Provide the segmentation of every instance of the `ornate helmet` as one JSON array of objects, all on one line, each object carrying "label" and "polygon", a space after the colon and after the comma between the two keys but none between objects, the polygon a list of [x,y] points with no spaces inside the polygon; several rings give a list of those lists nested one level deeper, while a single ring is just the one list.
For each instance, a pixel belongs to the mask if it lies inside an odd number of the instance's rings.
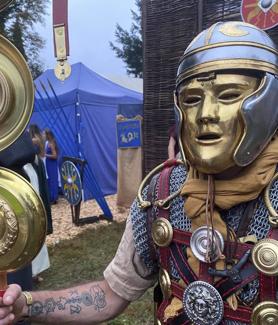
[{"label": "ornate helmet", "polygon": [[[262,82],[258,89],[252,94],[244,99],[241,106],[241,113],[244,124],[244,132],[233,156],[236,165],[241,166],[245,166],[253,162],[256,158],[266,146],[276,131],[278,126],[278,51],[274,43],[266,33],[252,25],[242,22],[237,22],[233,21],[216,23],[208,29],[200,33],[190,44],[185,51],[180,62],[177,75],[176,91],[183,82],[194,77],[201,74],[220,71],[232,71],[239,73],[247,70],[263,76]],[[177,103],[176,108],[178,111],[179,127],[181,130],[181,112]],[[183,152],[181,140],[180,142],[181,150]]]}]

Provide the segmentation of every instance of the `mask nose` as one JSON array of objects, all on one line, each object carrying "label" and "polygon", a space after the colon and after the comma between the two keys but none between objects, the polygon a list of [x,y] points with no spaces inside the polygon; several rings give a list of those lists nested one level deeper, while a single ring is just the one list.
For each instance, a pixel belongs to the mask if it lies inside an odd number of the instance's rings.
[{"label": "mask nose", "polygon": [[219,119],[218,108],[218,104],[216,101],[215,97],[209,94],[206,94],[202,104],[199,108],[199,110],[197,116],[197,123],[199,124],[203,124],[218,123],[220,118]]}]

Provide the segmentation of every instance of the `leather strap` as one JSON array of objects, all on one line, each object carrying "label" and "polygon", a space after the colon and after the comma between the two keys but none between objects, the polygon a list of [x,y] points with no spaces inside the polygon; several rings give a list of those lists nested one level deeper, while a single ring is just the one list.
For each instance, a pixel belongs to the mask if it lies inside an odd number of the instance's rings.
[{"label": "leather strap", "polygon": [[[260,285],[260,301],[276,301],[277,287],[277,283],[276,276],[269,276],[262,273],[261,272],[259,277]],[[271,229],[268,235],[268,238],[276,240],[278,240],[278,229],[273,228],[275,229]]]},{"label": "leather strap", "polygon": [[[157,260],[156,248],[152,239],[152,235],[151,231],[152,227],[152,224],[156,218],[156,212],[152,204],[147,210],[147,217],[146,226],[147,230],[148,246],[150,250],[150,254],[153,261],[156,262]],[[156,187],[158,178],[157,177],[153,177],[150,183],[147,194],[147,200],[152,203],[154,202],[156,194]]]},{"label": "leather strap", "polygon": [[[174,229],[173,234],[173,242],[180,244],[182,244],[189,247],[190,245],[190,240],[192,233],[190,232],[185,231],[176,229]],[[248,250],[252,249],[253,245],[245,243],[239,243],[231,242],[230,244],[231,246],[235,251],[234,257],[237,259],[240,259]],[[224,255],[226,253],[225,249],[224,251]],[[225,248],[226,246],[226,240],[225,242]],[[236,247],[236,251],[235,249]]]},{"label": "leather strap", "polygon": [[[170,176],[174,167],[175,166],[166,166],[168,167],[164,168],[160,174],[158,184],[158,195],[157,199],[160,200],[162,200],[166,198],[170,195]],[[166,209],[162,207],[159,207],[159,217],[163,217],[167,219],[169,219],[169,209]]]},{"label": "leather strap", "polygon": [[226,278],[220,280],[214,284],[214,287],[218,290],[220,294],[223,299],[224,300],[230,296],[234,293],[235,293],[240,289],[250,282],[254,280],[258,277],[258,272],[255,267],[251,264],[249,263],[247,266],[240,271],[240,275],[242,279],[241,283],[235,284],[230,277]]},{"label": "leather strap", "polygon": [[[235,311],[231,309],[227,303],[224,303],[224,316],[225,320],[230,320],[237,321],[250,324],[251,316],[252,312],[252,308],[245,306],[238,306],[237,310]],[[181,287],[178,283],[174,282],[172,284],[172,289],[173,295],[182,301],[183,297],[184,288]],[[174,325],[184,324],[181,322],[185,322],[189,320],[188,319],[184,311],[182,311],[182,313],[175,318],[170,321],[169,324]]]},{"label": "leather strap", "polygon": [[238,306],[237,310],[235,311],[231,309],[227,303],[224,303],[224,319],[230,320],[237,321],[244,323],[250,324],[251,322],[252,308],[243,306]]},{"label": "leather strap", "polygon": [[245,237],[249,226],[252,221],[253,215],[254,217],[254,212],[256,208],[257,200],[253,200],[248,202],[240,221],[238,228],[236,232],[237,238]]},{"label": "leather strap", "polygon": [[176,244],[172,243],[170,247],[171,255],[173,259],[175,265],[182,279],[187,285],[191,283],[192,282],[199,280],[198,279],[196,275],[193,271],[188,263],[188,262],[184,255],[180,246]]},{"label": "leather strap", "polygon": [[[53,0],[53,28],[54,28],[58,26],[64,26],[65,30],[65,43],[66,51],[65,56],[69,56],[69,46],[68,25],[68,0]],[[55,57],[57,57],[57,50],[55,38],[54,36],[54,41]]]},{"label": "leather strap", "polygon": [[200,262],[199,265],[200,265],[199,270],[199,280],[202,281],[212,284],[213,284],[213,276],[212,276],[208,273],[208,269],[210,268],[214,268],[215,267],[215,263],[208,263]]},{"label": "leather strap", "polygon": [[275,301],[276,303],[276,276],[268,276],[262,273],[261,272],[259,277],[260,287],[260,301]]},{"label": "leather strap", "polygon": [[278,228],[274,228],[272,229],[271,229],[268,235],[268,238],[270,238],[278,241]]},{"label": "leather strap", "polygon": [[[176,160],[172,161],[166,161],[165,166],[165,167],[160,174],[158,182],[158,193],[157,198],[158,200],[162,200],[168,197],[170,193],[170,176],[175,165],[172,163]],[[159,247],[160,257],[160,259],[161,265],[164,269],[169,270],[168,263],[169,265],[169,260],[170,252],[168,247]],[[166,209],[162,207],[158,207],[158,217],[160,218],[164,218],[168,220],[169,220],[169,209],[170,208]]]}]

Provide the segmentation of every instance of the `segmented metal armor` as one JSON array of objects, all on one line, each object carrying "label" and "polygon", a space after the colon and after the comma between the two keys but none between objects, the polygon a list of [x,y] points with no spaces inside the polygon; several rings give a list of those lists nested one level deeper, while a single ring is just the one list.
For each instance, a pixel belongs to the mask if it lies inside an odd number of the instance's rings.
[{"label": "segmented metal armor", "polygon": [[[159,255],[155,260],[151,252],[153,243],[150,232],[148,230],[148,213],[140,208],[138,200],[136,200],[131,207],[131,217],[133,228],[133,232],[136,249],[139,255],[151,273],[157,272],[159,268]],[[255,235],[258,241],[266,237],[270,229],[269,218],[268,220],[269,212],[266,206],[262,194],[256,199],[256,208],[251,222],[248,226],[247,235]],[[173,228],[186,231],[190,231],[191,227],[191,222],[184,212],[184,206],[185,198],[179,195],[171,201],[169,216]],[[246,207],[247,203],[243,203],[221,213],[222,217],[230,228],[236,232]],[[246,285],[238,295],[239,300],[244,304],[251,307],[255,302],[259,293],[259,281],[256,279]],[[170,195],[179,190],[185,182],[187,175],[186,169],[184,165],[179,165],[173,169],[170,178]],[[278,181],[274,181],[269,192],[272,205],[274,209],[278,209]],[[178,282],[180,280],[180,276],[172,260],[170,262],[171,267],[170,274],[171,279]],[[245,325],[245,323],[230,320],[226,320],[224,324],[229,325]],[[147,200],[147,195],[149,188],[148,184],[143,191],[143,198]],[[155,175],[153,181],[157,184],[159,174]],[[154,190],[154,197],[157,198],[157,185]],[[154,208],[156,216],[158,218],[158,208]],[[278,300],[278,292],[277,294],[277,302]]]}]

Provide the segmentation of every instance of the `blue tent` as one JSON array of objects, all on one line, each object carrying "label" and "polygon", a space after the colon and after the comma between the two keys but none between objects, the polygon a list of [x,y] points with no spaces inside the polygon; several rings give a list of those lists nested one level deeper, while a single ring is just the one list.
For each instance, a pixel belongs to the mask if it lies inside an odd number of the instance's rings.
[{"label": "blue tent", "polygon": [[[61,155],[72,156],[86,160],[90,169],[93,173],[98,184],[103,194],[106,195],[116,193],[117,189],[117,154],[116,131],[116,117],[119,104],[140,104],[143,100],[142,94],[123,87],[108,80],[94,72],[81,63],[72,64],[72,72],[70,77],[63,82],[56,78],[53,70],[46,70],[40,77],[35,80],[36,92],[34,110],[30,123],[37,123],[41,129],[48,127],[54,132],[61,150]],[[90,184],[86,184],[89,180],[84,179],[84,192],[85,200],[94,197],[90,190]]]}]

